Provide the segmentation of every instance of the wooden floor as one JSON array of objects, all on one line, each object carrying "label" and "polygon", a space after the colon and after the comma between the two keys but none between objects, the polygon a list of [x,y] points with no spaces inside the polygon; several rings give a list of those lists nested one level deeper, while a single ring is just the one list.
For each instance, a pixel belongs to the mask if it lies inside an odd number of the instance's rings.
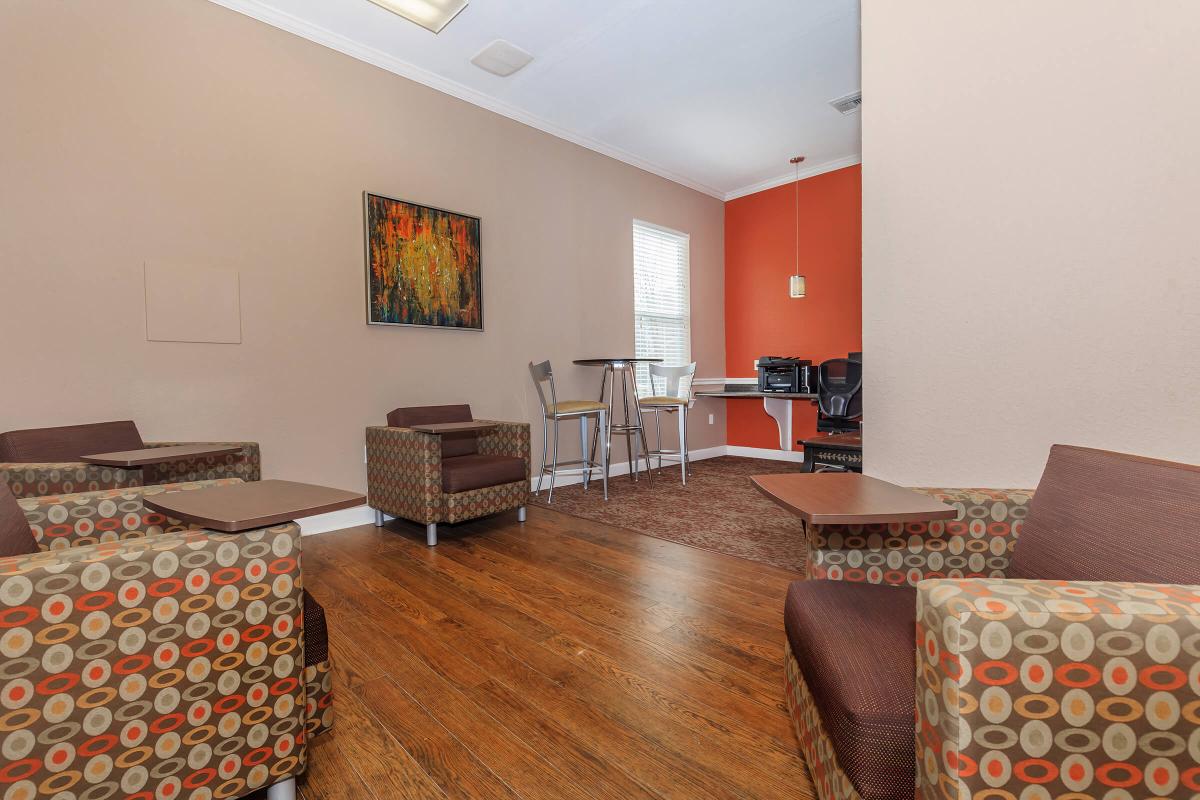
[{"label": "wooden floor", "polygon": [[783,702],[783,597],[792,572],[668,542],[532,507],[527,524],[517,524],[514,514],[445,529],[437,548],[425,547],[423,528],[395,521],[382,530],[368,525],[304,539],[305,583],[327,612],[335,671],[335,730],[313,741],[302,798],[716,798],[811,798],[813,794]]}]

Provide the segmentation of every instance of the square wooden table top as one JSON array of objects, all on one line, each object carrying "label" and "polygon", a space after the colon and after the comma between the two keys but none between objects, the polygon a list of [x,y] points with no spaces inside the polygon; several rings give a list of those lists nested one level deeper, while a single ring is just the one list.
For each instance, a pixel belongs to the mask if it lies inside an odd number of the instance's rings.
[{"label": "square wooden table top", "polygon": [[266,480],[149,495],[144,498],[144,504],[173,518],[219,531],[234,532],[272,525],[365,504],[365,497],[361,494],[329,487],[282,480]]},{"label": "square wooden table top", "polygon": [[234,453],[242,449],[242,445],[202,444],[188,444],[92,454],[80,456],[80,460],[89,463],[108,466],[132,467],[163,463],[197,457]]},{"label": "square wooden table top", "polygon": [[497,423],[474,421],[465,421],[463,422],[433,423],[410,426],[412,430],[438,435],[452,433],[481,432],[497,428]]},{"label": "square wooden table top", "polygon": [[956,509],[929,496],[882,480],[856,473],[796,473],[752,476],[751,480],[760,491],[810,524],[863,524],[954,519],[957,515]]}]

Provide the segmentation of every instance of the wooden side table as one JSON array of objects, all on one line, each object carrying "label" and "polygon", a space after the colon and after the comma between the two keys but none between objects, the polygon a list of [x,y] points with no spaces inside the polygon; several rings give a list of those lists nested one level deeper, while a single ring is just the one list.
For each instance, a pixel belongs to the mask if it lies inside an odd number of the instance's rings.
[{"label": "wooden side table", "polygon": [[762,493],[810,524],[864,524],[954,519],[957,515],[956,509],[929,496],[882,480],[851,472],[841,473],[799,473],[752,476],[751,480]]},{"label": "wooden side table", "polygon": [[84,455],[80,457],[81,461],[98,465],[122,467],[137,467],[165,463],[192,458],[226,454],[238,452],[242,449],[241,445],[190,444],[148,448]]},{"label": "wooden side table", "polygon": [[272,525],[366,504],[363,494],[322,486],[282,480],[266,480],[183,491],[172,491],[145,497],[143,504],[170,517],[218,531],[235,532]]}]

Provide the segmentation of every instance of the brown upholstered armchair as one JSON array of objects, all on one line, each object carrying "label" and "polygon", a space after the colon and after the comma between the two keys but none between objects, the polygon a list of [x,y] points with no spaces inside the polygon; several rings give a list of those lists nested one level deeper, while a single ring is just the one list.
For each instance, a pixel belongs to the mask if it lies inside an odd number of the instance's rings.
[{"label": "brown upholstered armchair", "polygon": [[162,441],[144,442],[133,420],[8,431],[0,434],[0,482],[5,482],[16,497],[32,497],[66,493],[226,478],[254,481],[261,479],[261,462],[259,446],[256,442],[232,442],[219,444],[240,445],[240,451],[223,455],[191,458],[136,468],[123,468],[90,464],[79,460],[81,455],[187,444],[218,444],[214,443]]},{"label": "brown upholstered armchair", "polygon": [[1083,448],[1054,446],[1036,494],[1025,490],[921,489],[959,509],[956,521],[863,526],[808,525],[809,579],[791,584],[786,603],[786,698],[820,800],[925,800],[1173,797],[1200,797],[1200,499],[1200,468]]},{"label": "brown upholstered armchair", "polygon": [[437,524],[454,523],[516,509],[520,522],[525,520],[525,504],[530,484],[530,424],[479,420],[496,426],[484,432],[439,435],[412,430],[413,425],[472,421],[470,405],[397,408],[387,415],[388,426],[366,428],[368,503],[376,512],[376,525],[383,525],[384,514],[426,524],[427,545],[437,544]]},{"label": "brown upholstered armchair", "polygon": [[323,641],[324,615],[302,588],[300,529],[294,522],[232,534],[190,528],[142,505],[146,495],[237,482],[229,479],[16,500],[0,483],[0,697],[0,781],[9,798],[242,796],[268,785],[271,799],[294,797],[294,778],[305,769],[308,738],[326,730],[332,722],[329,665]]}]

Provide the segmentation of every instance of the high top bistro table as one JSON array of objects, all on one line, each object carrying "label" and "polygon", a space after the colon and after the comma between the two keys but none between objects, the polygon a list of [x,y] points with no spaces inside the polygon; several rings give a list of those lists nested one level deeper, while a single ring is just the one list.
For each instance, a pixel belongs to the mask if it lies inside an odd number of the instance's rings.
[{"label": "high top bistro table", "polygon": [[[605,446],[609,452],[611,464],[611,440],[613,434],[626,437],[627,457],[631,479],[637,481],[639,476],[638,451],[637,439],[641,438],[641,445],[646,463],[648,481],[652,482],[648,443],[643,424],[637,392],[635,368],[638,363],[661,363],[663,358],[614,357],[610,358],[589,358],[573,360],[574,364],[582,366],[595,366],[604,368],[600,390],[599,401],[608,405],[606,439]],[[616,421],[613,409],[614,389],[618,375],[621,382],[621,393],[623,416],[619,425]],[[591,460],[595,460],[597,437],[594,433],[590,450]],[[632,397],[633,417],[630,410],[630,393]],[[606,385],[608,393],[607,402],[605,398]]]}]

